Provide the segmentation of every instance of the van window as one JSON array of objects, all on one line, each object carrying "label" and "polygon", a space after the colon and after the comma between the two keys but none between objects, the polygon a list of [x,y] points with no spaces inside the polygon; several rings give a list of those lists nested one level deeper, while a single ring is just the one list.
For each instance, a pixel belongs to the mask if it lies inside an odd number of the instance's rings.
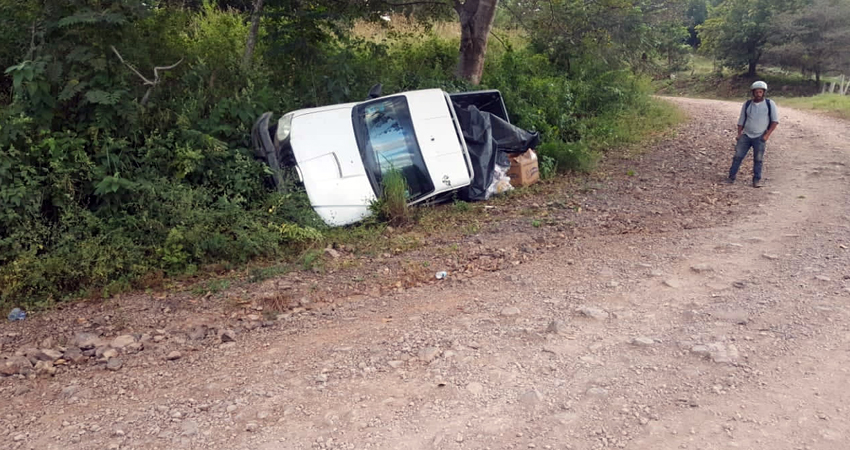
[{"label": "van window", "polygon": [[353,109],[353,119],[356,137],[365,168],[376,196],[380,196],[383,176],[394,168],[402,173],[408,184],[408,201],[414,201],[433,192],[434,187],[417,142],[406,98],[401,95],[373,101],[359,105]]}]

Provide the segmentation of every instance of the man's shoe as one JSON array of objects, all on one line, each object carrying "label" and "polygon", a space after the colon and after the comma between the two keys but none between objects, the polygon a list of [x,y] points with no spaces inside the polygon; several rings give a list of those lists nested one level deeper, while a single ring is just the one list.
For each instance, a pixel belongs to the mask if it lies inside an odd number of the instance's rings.
[{"label": "man's shoe", "polygon": [[734,184],[735,183],[735,179],[727,177],[724,181],[725,184],[730,185]]},{"label": "man's shoe", "polygon": [[763,182],[762,184],[761,180],[753,180],[752,184],[753,188],[759,188],[763,187]]}]

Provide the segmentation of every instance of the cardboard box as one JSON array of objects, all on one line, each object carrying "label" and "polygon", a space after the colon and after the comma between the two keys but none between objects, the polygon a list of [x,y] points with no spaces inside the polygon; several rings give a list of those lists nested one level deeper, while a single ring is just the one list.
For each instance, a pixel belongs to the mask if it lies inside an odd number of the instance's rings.
[{"label": "cardboard box", "polygon": [[531,185],[539,181],[539,174],[538,159],[536,153],[530,149],[521,154],[513,155],[509,157],[511,164],[507,174],[510,178],[512,187],[522,187]]}]

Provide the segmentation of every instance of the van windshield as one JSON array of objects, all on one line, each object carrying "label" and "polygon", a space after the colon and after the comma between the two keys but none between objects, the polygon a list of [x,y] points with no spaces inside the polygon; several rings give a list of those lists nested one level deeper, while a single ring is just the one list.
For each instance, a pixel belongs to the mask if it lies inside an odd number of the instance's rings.
[{"label": "van windshield", "polygon": [[402,96],[396,96],[359,105],[353,109],[353,120],[356,138],[365,169],[376,196],[380,197],[382,190],[382,182],[384,175],[393,170],[401,171],[408,184],[407,201],[414,201],[434,191],[434,187],[417,142],[406,98]]}]

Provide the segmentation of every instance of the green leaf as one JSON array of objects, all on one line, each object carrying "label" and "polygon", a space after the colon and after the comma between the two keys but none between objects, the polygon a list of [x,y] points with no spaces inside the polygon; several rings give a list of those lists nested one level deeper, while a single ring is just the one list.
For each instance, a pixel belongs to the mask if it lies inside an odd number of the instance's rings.
[{"label": "green leaf", "polygon": [[110,193],[114,193],[118,191],[121,187],[120,178],[117,178],[118,174],[116,172],[115,176],[107,176],[96,185],[95,195],[102,196]]},{"label": "green leaf", "polygon": [[80,92],[87,87],[88,83],[84,82],[80,82],[77,80],[70,80],[59,94],[58,99],[61,101],[65,101],[69,100],[73,98]]},{"label": "green leaf", "polygon": [[11,73],[20,71],[28,65],[30,61],[24,61],[19,64],[8,67],[5,71],[5,74],[11,74]]},{"label": "green leaf", "polygon": [[116,13],[104,12],[100,12],[100,13],[88,10],[61,19],[56,23],[59,27],[64,28],[82,24],[86,25],[95,24],[122,24],[126,22],[124,15]]},{"label": "green leaf", "polygon": [[88,102],[96,104],[111,105],[115,105],[118,101],[120,97],[120,91],[111,93],[101,90],[94,89],[89,91],[85,93],[85,98]]},{"label": "green leaf", "polygon": [[19,91],[21,88],[23,80],[23,72],[19,71],[15,71],[13,77],[13,86],[16,91]]}]

